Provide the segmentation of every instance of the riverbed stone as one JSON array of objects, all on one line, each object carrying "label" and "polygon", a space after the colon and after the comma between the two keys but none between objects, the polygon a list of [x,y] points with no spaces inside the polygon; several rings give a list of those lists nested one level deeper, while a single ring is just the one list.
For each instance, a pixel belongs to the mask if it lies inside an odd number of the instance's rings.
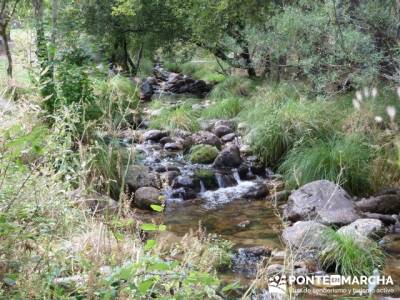
[{"label": "riverbed stone", "polygon": [[360,218],[360,217],[350,196],[344,189],[332,182],[325,180],[319,180],[307,184],[297,190],[290,195],[288,202],[284,210],[284,218],[293,222],[301,220],[314,220],[327,225],[346,225]]},{"label": "riverbed stone", "polygon": [[289,227],[286,227],[283,231],[282,236],[284,243],[289,247],[300,248],[304,250],[315,249],[322,249],[324,245],[321,241],[321,239],[325,234],[329,227],[314,221],[299,221]]},{"label": "riverbed stone", "polygon": [[159,190],[153,187],[142,187],[137,190],[136,190],[134,198],[134,206],[144,209],[149,209],[151,205],[158,205],[162,204],[161,194]]},{"label": "riverbed stone", "polygon": [[224,143],[227,143],[232,141],[236,138],[236,134],[234,133],[231,133],[227,134],[221,137],[221,141]]},{"label": "riverbed stone", "polygon": [[192,139],[195,145],[196,144],[205,144],[217,147],[219,150],[221,146],[221,142],[219,138],[214,134],[210,132],[206,131],[200,131],[192,135]]},{"label": "riverbed stone", "polygon": [[201,145],[197,145],[191,148],[189,156],[189,160],[193,163],[207,164],[211,164],[215,159],[219,153],[218,149],[214,146],[213,146],[205,144]]},{"label": "riverbed stone", "polygon": [[266,197],[268,194],[269,193],[267,187],[263,182],[259,181],[259,182],[250,188],[249,189],[243,196],[244,198],[251,199],[260,199]]},{"label": "riverbed stone", "polygon": [[216,120],[214,124],[214,128],[216,128],[220,126],[225,126],[231,128],[233,130],[235,130],[236,126],[236,122],[233,120]]},{"label": "riverbed stone", "polygon": [[228,134],[234,133],[233,132],[233,131],[230,127],[222,125],[221,125],[214,128],[214,134],[218,137],[220,138]]},{"label": "riverbed stone", "polygon": [[143,135],[143,139],[146,141],[158,141],[162,138],[166,137],[169,134],[165,131],[157,130],[148,130],[150,131],[146,131]]},{"label": "riverbed stone", "polygon": [[174,143],[175,141],[175,140],[168,136],[164,137],[159,140],[160,143],[164,145],[168,143]]},{"label": "riverbed stone", "polygon": [[166,143],[164,147],[165,150],[170,151],[179,151],[183,150],[183,145],[181,143],[177,142],[174,142],[170,143]]},{"label": "riverbed stone", "polygon": [[356,235],[360,235],[368,238],[377,239],[381,237],[384,233],[384,228],[383,224],[380,220],[374,219],[368,219],[364,218],[366,219],[359,219],[348,225],[340,228],[337,233],[343,234],[347,234],[351,236]]},{"label": "riverbed stone", "polygon": [[213,165],[216,168],[235,168],[239,167],[242,162],[242,158],[241,158],[239,149],[236,145],[232,144],[230,144],[227,146],[219,153],[214,162]]},{"label": "riverbed stone", "polygon": [[180,175],[180,172],[176,171],[169,171],[162,173],[160,176],[161,181],[163,186],[166,187],[171,186],[173,182],[174,179]]},{"label": "riverbed stone", "polygon": [[356,202],[356,205],[361,211],[382,214],[400,214],[400,189],[392,189],[384,192],[375,196],[368,198],[361,199],[360,201]]},{"label": "riverbed stone", "polygon": [[139,165],[130,165],[128,169],[127,175],[125,179],[125,182],[128,187],[130,191],[135,191],[142,187],[149,187],[160,188],[161,184],[159,176],[156,172],[152,172],[148,167]]}]

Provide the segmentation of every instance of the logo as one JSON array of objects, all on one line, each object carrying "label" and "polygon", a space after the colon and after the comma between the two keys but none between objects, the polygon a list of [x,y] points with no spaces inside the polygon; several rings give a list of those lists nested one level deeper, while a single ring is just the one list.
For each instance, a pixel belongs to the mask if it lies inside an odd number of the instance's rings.
[{"label": "logo", "polygon": [[275,275],[268,278],[268,287],[269,293],[274,294],[286,294],[287,282],[287,280],[286,275]]}]

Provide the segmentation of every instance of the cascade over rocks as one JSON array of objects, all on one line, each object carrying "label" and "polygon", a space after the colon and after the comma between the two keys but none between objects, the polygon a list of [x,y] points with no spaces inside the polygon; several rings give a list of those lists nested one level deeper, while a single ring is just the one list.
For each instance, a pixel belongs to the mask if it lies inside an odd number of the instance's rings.
[{"label": "cascade over rocks", "polygon": [[330,225],[346,225],[356,220],[360,217],[350,196],[344,189],[332,182],[325,180],[320,180],[311,182],[303,186],[291,194],[284,210],[284,218],[293,222],[301,220],[314,220],[323,224]]},{"label": "cascade over rocks", "polygon": [[140,87],[140,99],[143,101],[150,101],[154,94],[192,94],[201,97],[203,97],[211,91],[212,86],[208,84],[202,80],[195,80],[189,76],[167,71],[158,65],[153,70],[154,77],[149,77],[143,81]]}]

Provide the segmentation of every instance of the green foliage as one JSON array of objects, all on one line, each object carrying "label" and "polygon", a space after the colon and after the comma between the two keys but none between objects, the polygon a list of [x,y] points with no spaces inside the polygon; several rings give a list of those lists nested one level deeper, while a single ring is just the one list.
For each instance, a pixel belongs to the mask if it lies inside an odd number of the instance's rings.
[{"label": "green foliage", "polygon": [[219,152],[217,148],[213,146],[209,145],[196,145],[191,148],[189,156],[189,160],[193,163],[209,164],[213,162],[217,156]]},{"label": "green foliage", "polygon": [[296,188],[314,180],[325,179],[335,182],[336,181],[347,190],[355,194],[367,194],[371,191],[372,175],[372,161],[375,155],[375,151],[371,147],[365,137],[356,134],[347,136],[328,138],[328,140],[310,139],[291,149],[280,166],[278,170],[285,178],[291,188]]},{"label": "green foliage", "polygon": [[324,137],[330,134],[334,129],[334,124],[329,120],[330,110],[327,106],[324,101],[310,101],[301,98],[294,89],[286,89],[287,85],[277,88],[273,88],[260,90],[258,96],[243,111],[240,115],[242,119],[252,126],[246,138],[248,139],[255,153],[270,165],[276,165],[279,161],[299,140],[317,137]]},{"label": "green foliage", "polygon": [[319,258],[325,268],[335,268],[335,273],[347,276],[371,276],[374,270],[379,268],[384,264],[385,256],[379,245],[374,241],[364,238],[347,234],[341,234],[331,229],[326,232],[324,243],[327,245],[319,254]]},{"label": "green foliage", "polygon": [[216,187],[215,180],[215,175],[213,171],[209,169],[199,169],[195,171],[195,175],[203,182],[206,188],[209,188]]},{"label": "green foliage", "polygon": [[237,98],[226,98],[228,99],[223,99],[217,100],[203,111],[202,114],[203,117],[212,119],[213,118],[220,118],[227,119],[236,117],[239,113],[243,107],[243,99]]},{"label": "green foliage", "polygon": [[182,129],[190,131],[196,131],[199,129],[199,125],[197,119],[200,114],[196,111],[192,110],[192,106],[190,102],[189,103],[185,103],[173,108],[166,108],[162,107],[159,115],[151,117],[150,122],[150,127],[157,129],[164,129],[169,130],[178,129]]},{"label": "green foliage", "polygon": [[215,99],[219,99],[231,97],[245,96],[249,96],[251,92],[254,87],[254,82],[249,79],[244,77],[235,76],[231,76],[226,78],[226,79],[215,86],[211,93],[211,97]]}]

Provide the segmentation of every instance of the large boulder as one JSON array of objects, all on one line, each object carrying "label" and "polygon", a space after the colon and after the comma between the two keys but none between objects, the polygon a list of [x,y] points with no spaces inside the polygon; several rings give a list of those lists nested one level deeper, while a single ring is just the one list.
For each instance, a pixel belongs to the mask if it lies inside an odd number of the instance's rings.
[{"label": "large boulder", "polygon": [[150,101],[152,96],[154,93],[154,86],[156,83],[156,79],[153,77],[148,77],[147,79],[143,81],[140,87],[140,100],[145,101]]},{"label": "large boulder", "polygon": [[131,165],[128,169],[127,175],[125,179],[125,182],[130,191],[133,192],[142,187],[148,187],[161,188],[161,184],[159,176],[156,172],[151,172],[149,168],[145,166],[135,165]]},{"label": "large boulder", "polygon": [[361,199],[360,201],[356,202],[356,205],[361,211],[382,214],[400,214],[400,189],[393,189],[384,192],[375,196],[368,198]]},{"label": "large boulder", "polygon": [[213,146],[203,144],[205,145],[197,145],[191,148],[189,156],[189,160],[193,163],[205,164],[209,164],[213,163],[219,152],[217,148]]},{"label": "large boulder", "polygon": [[289,247],[294,248],[300,248],[304,250],[318,249],[322,249],[324,246],[321,239],[325,234],[329,227],[314,221],[299,221],[291,226],[284,229],[282,235],[283,240],[285,244]]},{"label": "large boulder", "polygon": [[349,235],[351,236],[360,235],[364,237],[375,239],[382,237],[384,233],[384,228],[383,224],[380,220],[376,219],[359,219],[346,226],[342,227],[338,230],[338,233],[343,234]]},{"label": "large boulder", "polygon": [[332,182],[325,180],[320,180],[309,183],[292,193],[289,198],[287,205],[284,210],[284,218],[294,222],[301,220],[314,220],[327,225],[346,225],[360,218],[355,208],[355,206],[348,193],[339,186]]},{"label": "large boulder", "polygon": [[206,131],[200,131],[192,135],[192,139],[195,144],[205,144],[217,147],[218,148],[222,147],[221,146],[221,142],[219,138],[214,134],[210,132]]},{"label": "large boulder", "polygon": [[214,128],[214,134],[218,137],[220,138],[228,134],[234,133],[233,132],[233,131],[230,127],[223,125],[221,125]]},{"label": "large boulder", "polygon": [[232,144],[227,146],[219,153],[214,162],[213,165],[216,168],[236,168],[240,166],[242,162],[242,158],[241,158],[239,149],[236,145]]},{"label": "large boulder", "polygon": [[161,194],[159,190],[153,187],[141,187],[135,192],[134,201],[134,206],[139,207],[137,208],[147,209],[151,207],[151,205],[161,205],[162,203]]}]

